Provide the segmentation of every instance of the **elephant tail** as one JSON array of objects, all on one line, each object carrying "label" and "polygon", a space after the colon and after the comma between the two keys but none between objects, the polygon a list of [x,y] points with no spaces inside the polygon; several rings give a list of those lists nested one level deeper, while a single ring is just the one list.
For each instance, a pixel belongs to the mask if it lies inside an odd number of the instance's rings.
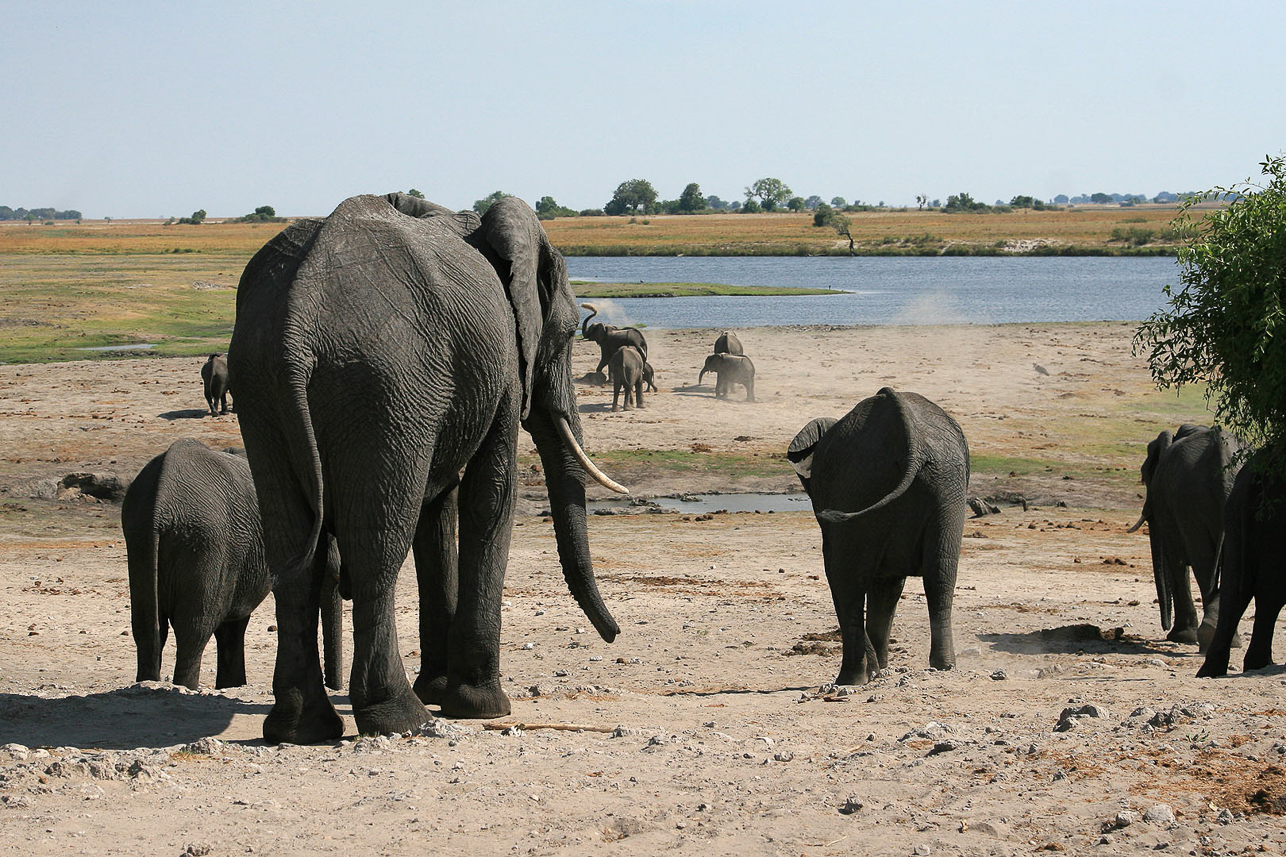
[{"label": "elephant tail", "polygon": [[909,463],[901,482],[889,493],[875,503],[861,510],[849,513],[831,509],[827,509],[817,513],[818,520],[830,523],[846,522],[877,511],[889,505],[904,495],[913,483],[920,469],[918,462],[912,459]]},{"label": "elephant tail", "polygon": [[131,626],[137,653],[137,671],[135,681],[160,681],[162,643],[158,569],[160,542],[159,528],[153,523],[142,537],[127,542],[130,548],[127,559],[131,605]]},{"label": "elephant tail", "polygon": [[306,393],[310,372],[297,368],[291,374],[289,385],[291,407],[286,407],[286,420],[288,436],[287,446],[290,452],[295,473],[312,513],[312,527],[301,552],[288,563],[285,574],[308,574],[315,561],[322,534],[324,519],[324,487],[321,460]]},{"label": "elephant tail", "polygon": [[1168,631],[1173,627],[1174,597],[1169,576],[1169,567],[1163,544],[1159,535],[1154,528],[1150,528],[1150,537],[1154,576],[1154,580],[1160,612],[1161,625],[1163,630]]}]

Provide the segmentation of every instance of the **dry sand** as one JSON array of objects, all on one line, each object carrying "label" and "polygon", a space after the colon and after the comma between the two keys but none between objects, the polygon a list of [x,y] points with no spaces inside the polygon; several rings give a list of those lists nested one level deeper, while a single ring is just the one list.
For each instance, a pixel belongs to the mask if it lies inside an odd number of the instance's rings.
[{"label": "dry sand", "polygon": [[[968,520],[954,613],[958,669],[929,671],[925,601],[912,580],[896,620],[890,674],[847,695],[823,687],[839,669],[836,626],[811,513],[594,516],[590,532],[601,589],[624,631],[611,646],[597,638],[564,589],[538,485],[525,485],[506,586],[501,666],[515,707],[507,734],[476,722],[437,721],[419,736],[347,739],[316,747],[262,745],[274,650],[271,598],[250,621],[247,688],[193,693],[163,684],[135,685],[120,507],[86,498],[36,499],[52,479],[80,469],[132,473],[179,436],[195,436],[218,448],[239,443],[236,416],[203,417],[197,359],[0,367],[0,576],[8,607],[0,621],[0,799],[0,852],[34,854],[426,854],[450,848],[485,854],[947,854],[1284,852],[1286,796],[1285,671],[1278,667],[1222,680],[1196,680],[1196,648],[1163,641],[1144,533],[1126,534],[1141,505],[1134,477],[1145,443],[1161,429],[1200,416],[1152,394],[1143,360],[1131,356],[1128,324],[745,330],[741,337],[758,368],[757,402],[719,401],[694,381],[715,331],[649,331],[660,387],[641,411],[610,413],[610,389],[580,389],[588,449],[742,451],[766,465],[724,475],[650,473],[645,462],[623,468],[637,495],[798,487],[781,454],[795,431],[814,415],[840,415],[885,384],[926,394],[958,418],[976,454],[1051,461],[1022,475],[975,476],[974,495],[1026,496],[1029,508],[1004,503],[1001,515]],[[414,575],[404,573],[398,622],[408,669],[416,665]],[[577,342],[577,375],[594,366],[597,348]],[[1137,446],[1137,459],[1120,454],[1121,431]],[[214,643],[203,675],[213,679]]]}]

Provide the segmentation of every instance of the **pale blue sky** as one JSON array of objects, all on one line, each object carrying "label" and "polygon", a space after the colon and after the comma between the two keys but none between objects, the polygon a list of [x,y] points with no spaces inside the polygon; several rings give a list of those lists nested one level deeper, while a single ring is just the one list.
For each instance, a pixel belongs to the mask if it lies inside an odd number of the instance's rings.
[{"label": "pale blue sky", "polygon": [[710,0],[631,2],[109,2],[0,0],[0,50],[6,73],[0,92],[0,205],[80,209],[89,217],[183,216],[203,207],[213,217],[239,215],[267,203],[286,215],[326,214],[348,195],[416,187],[441,204],[461,209],[496,189],[534,201],[547,194],[571,208],[601,207],[623,179],[647,178],[663,198],[676,198],[689,181],[725,199],[739,199],[755,178],[780,177],[798,194],[904,204],[964,191],[985,202],[1026,194],[1184,191],[1237,182],[1255,173],[1262,156],[1285,150],[1286,2],[757,2]]}]

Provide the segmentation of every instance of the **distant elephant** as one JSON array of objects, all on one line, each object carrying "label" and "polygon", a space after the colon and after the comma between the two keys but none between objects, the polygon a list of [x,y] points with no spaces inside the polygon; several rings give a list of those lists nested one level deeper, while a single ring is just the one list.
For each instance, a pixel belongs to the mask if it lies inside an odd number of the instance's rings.
[{"label": "distant elephant", "polygon": [[[569,588],[599,633],[608,642],[620,631],[596,589],[586,528],[585,471],[616,490],[625,491],[592,466],[583,450],[570,360],[578,316],[563,257],[553,247],[530,206],[513,196],[496,202],[482,215],[455,211],[400,193],[350,197],[325,219],[298,220],[269,241],[249,263],[240,281],[229,365],[238,382],[238,414],[264,521],[268,565],[279,575],[275,592],[279,630],[273,706],[263,725],[268,742],[314,743],[341,736],[345,726],[322,687],[314,626],[321,575],[316,549],[323,532],[337,537],[352,597],[354,649],[349,694],[359,733],[386,734],[417,728],[429,718],[423,702],[438,704],[446,717],[490,718],[510,713],[510,702],[500,683],[501,604],[516,498],[519,423],[531,434],[543,464],[560,559]],[[413,550],[419,586],[421,670],[412,689],[399,651],[394,602],[398,571]]]},{"label": "distant elephant", "polygon": [[955,662],[951,617],[969,479],[969,447],[957,422],[934,403],[915,393],[899,393],[887,387],[860,403],[843,419],[817,418],[805,426],[789,445],[787,455],[809,495],[822,533],[823,560],[842,634],[843,660],[836,684],[863,684],[888,666],[889,634],[906,576],[922,576],[930,617],[931,647],[929,662],[936,669],[951,669]]},{"label": "distant elephant", "polygon": [[655,384],[655,375],[654,370],[651,364],[645,360],[643,364],[643,370],[642,372],[643,382],[650,392],[658,392],[659,388]]},{"label": "distant elephant", "polygon": [[[174,629],[177,650],[173,682],[194,689],[198,688],[203,652],[212,634],[217,640],[216,688],[245,685],[244,635],[250,616],[271,590],[271,578],[264,558],[261,524],[249,467],[244,457],[212,450],[195,439],[180,439],[144,466],[122,500],[121,519],[127,548],[132,628],[137,651],[137,681],[160,680],[161,658],[169,627]],[[321,606],[327,658],[326,682],[336,689],[342,685],[342,608],[338,592],[339,562],[337,552],[331,550]]]},{"label": "distant elephant", "polygon": [[716,338],[713,349],[713,353],[726,353],[734,355],[743,355],[744,353],[742,344],[734,332],[724,331]]},{"label": "distant elephant", "polygon": [[[1168,630],[1168,641],[1199,644],[1201,652],[1207,649],[1219,618],[1219,576],[1216,569],[1223,535],[1223,508],[1239,468],[1235,463],[1242,443],[1228,431],[1185,423],[1174,433],[1163,431],[1150,444],[1140,473],[1148,494],[1139,520],[1128,532],[1136,532],[1146,521],[1148,525],[1155,582],[1163,629]],[[1198,621],[1188,576],[1190,566],[1202,594],[1204,618]]]},{"label": "distant elephant", "polygon": [[609,362],[609,373],[613,387],[613,412],[618,411],[621,392],[624,390],[624,408],[629,411],[634,405],[641,409],[645,407],[643,400],[644,383],[644,368],[646,364],[640,352],[633,346],[624,346],[614,353]]},{"label": "distant elephant", "polygon": [[637,348],[645,360],[648,352],[645,338],[641,330],[632,327],[620,328],[598,322],[590,325],[589,321],[597,315],[597,310],[592,304],[580,304],[582,308],[589,310],[590,314],[582,321],[581,330],[583,338],[597,343],[600,348],[601,356],[595,371],[600,372],[607,366],[612,355],[620,348],[626,345],[631,345]]},{"label": "distant elephant", "polygon": [[212,416],[217,413],[228,414],[227,396],[230,391],[229,373],[226,359],[221,353],[215,353],[210,355],[207,361],[201,368],[204,396]]},{"label": "distant elephant", "polygon": [[706,372],[713,372],[717,374],[716,390],[715,394],[717,398],[727,398],[739,383],[746,388],[746,402],[755,402],[754,390],[755,366],[749,357],[722,353],[707,355],[703,368],[699,374],[698,385],[702,380]]},{"label": "distant elephant", "polygon": [[1278,474],[1266,475],[1261,470],[1273,459],[1266,450],[1252,454],[1238,473],[1224,508],[1224,534],[1218,623],[1198,677],[1215,677],[1227,674],[1233,640],[1242,617],[1251,600],[1255,601],[1254,624],[1243,662],[1243,670],[1260,669],[1272,664],[1272,639],[1277,619],[1286,601],[1286,483]]}]

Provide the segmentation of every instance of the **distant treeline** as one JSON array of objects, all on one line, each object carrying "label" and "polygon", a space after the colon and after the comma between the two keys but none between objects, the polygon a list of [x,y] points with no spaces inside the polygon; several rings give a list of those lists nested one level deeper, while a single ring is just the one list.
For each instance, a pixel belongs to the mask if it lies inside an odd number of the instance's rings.
[{"label": "distant treeline", "polygon": [[21,208],[14,209],[0,204],[0,221],[17,220],[82,220],[82,213],[77,210],[71,210],[59,211],[52,207],[31,209]]}]

